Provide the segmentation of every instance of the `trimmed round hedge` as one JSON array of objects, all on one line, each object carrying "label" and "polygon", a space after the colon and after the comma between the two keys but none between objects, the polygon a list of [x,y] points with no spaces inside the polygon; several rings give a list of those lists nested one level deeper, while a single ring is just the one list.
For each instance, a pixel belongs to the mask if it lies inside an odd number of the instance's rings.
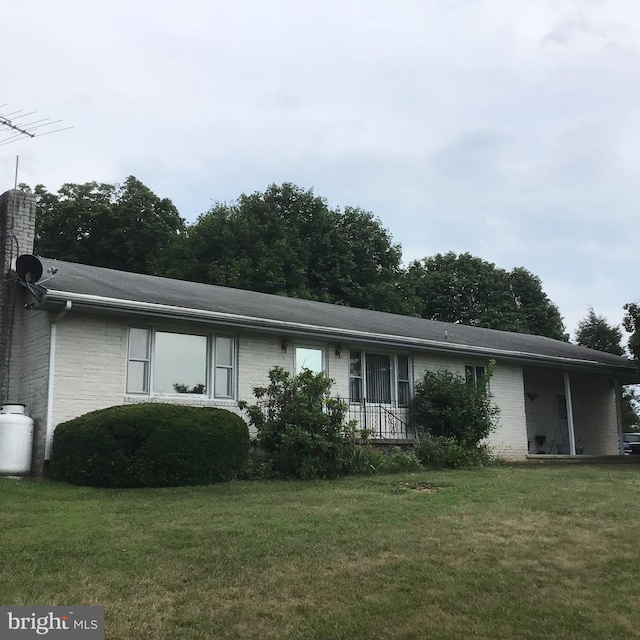
[{"label": "trimmed round hedge", "polygon": [[248,427],[240,416],[229,411],[210,407],[195,407],[161,403],[144,403],[140,404],[116,406],[92,412],[58,425],[54,433],[50,474],[54,479],[80,485],[102,487],[155,487],[205,484],[233,479],[245,469],[248,461],[249,439]]}]

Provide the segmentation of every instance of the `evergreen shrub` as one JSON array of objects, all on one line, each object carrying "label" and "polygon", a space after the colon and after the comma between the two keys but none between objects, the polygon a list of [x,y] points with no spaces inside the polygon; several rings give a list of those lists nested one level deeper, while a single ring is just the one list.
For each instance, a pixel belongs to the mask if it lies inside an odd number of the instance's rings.
[{"label": "evergreen shrub", "polygon": [[50,474],[55,479],[79,485],[106,487],[156,487],[204,484],[232,479],[244,471],[247,463],[249,447],[248,427],[241,417],[227,410],[209,407],[193,407],[162,403],[144,403],[118,406],[92,412],[58,425],[54,433]]}]

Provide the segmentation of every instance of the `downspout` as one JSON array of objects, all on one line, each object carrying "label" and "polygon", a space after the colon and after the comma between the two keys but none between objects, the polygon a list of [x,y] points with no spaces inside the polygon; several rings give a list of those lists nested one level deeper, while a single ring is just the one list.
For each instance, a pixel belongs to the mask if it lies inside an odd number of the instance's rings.
[{"label": "downspout", "polygon": [[573,411],[571,391],[570,377],[568,372],[564,372],[564,383],[566,403],[570,451],[570,455],[576,455],[576,450],[574,426]]},{"label": "downspout", "polygon": [[72,309],[72,302],[67,300],[64,307],[53,319],[51,323],[49,353],[48,393],[47,394],[47,412],[45,438],[45,461],[50,460],[53,431],[53,410],[54,388],[55,355],[56,347],[57,323]]},{"label": "downspout", "polygon": [[613,380],[614,387],[616,416],[617,429],[618,433],[619,455],[624,455],[624,440],[622,418],[621,398],[622,390],[618,379],[617,378]]}]

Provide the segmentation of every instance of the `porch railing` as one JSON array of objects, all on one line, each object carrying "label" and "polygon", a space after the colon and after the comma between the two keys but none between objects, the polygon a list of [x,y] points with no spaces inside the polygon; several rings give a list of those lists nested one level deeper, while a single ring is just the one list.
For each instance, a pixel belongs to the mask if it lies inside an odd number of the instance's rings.
[{"label": "porch railing", "polygon": [[355,420],[358,424],[357,431],[365,430],[370,434],[369,438],[386,440],[397,439],[402,440],[416,438],[415,430],[410,427],[409,422],[408,408],[391,408],[382,404],[363,402],[349,404],[349,420]]}]

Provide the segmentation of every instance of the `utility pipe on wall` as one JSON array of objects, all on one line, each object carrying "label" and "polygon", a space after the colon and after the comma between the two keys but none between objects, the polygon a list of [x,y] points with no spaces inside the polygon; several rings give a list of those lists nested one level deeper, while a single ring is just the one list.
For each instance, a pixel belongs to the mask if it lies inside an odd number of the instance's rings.
[{"label": "utility pipe on wall", "polygon": [[72,302],[67,300],[64,307],[53,319],[51,323],[49,353],[48,391],[47,396],[47,413],[45,437],[45,461],[50,460],[53,431],[53,410],[54,388],[55,358],[57,327],[57,323],[72,309]]}]

